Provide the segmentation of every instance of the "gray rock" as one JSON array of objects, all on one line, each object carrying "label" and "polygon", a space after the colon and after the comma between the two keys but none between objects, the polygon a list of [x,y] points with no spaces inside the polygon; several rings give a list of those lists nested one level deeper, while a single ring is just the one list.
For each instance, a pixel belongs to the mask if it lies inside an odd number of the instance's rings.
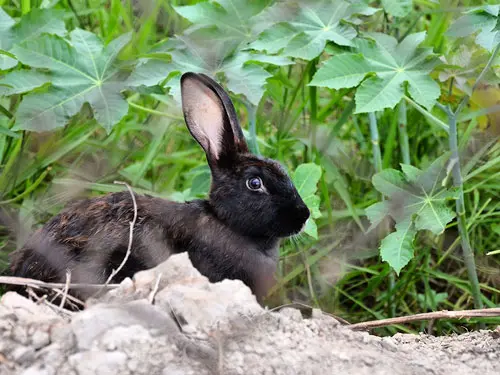
[{"label": "gray rock", "polygon": [[[125,280],[119,288],[92,302],[86,310],[71,316],[71,321],[64,320],[54,311],[12,293],[6,294],[0,302],[0,374],[4,375],[129,375],[180,375],[239,374],[252,375],[271,374],[275,375],[286,374],[386,375],[468,374],[495,375],[500,374],[500,335],[488,331],[474,332],[446,337],[434,337],[426,335],[397,335],[393,337],[381,338],[362,332],[355,332],[317,309],[312,310],[312,319],[303,319],[299,310],[288,308],[273,313],[260,307],[248,288],[241,281],[229,280],[211,284],[192,267],[186,254],[178,254],[154,269],[141,272],[132,279]],[[154,293],[154,304],[149,303]]]},{"label": "gray rock", "polygon": [[127,357],[125,353],[116,351],[112,352],[100,351],[85,351],[70,356],[68,360],[70,365],[72,366],[79,375],[107,375],[127,373],[126,366]]}]

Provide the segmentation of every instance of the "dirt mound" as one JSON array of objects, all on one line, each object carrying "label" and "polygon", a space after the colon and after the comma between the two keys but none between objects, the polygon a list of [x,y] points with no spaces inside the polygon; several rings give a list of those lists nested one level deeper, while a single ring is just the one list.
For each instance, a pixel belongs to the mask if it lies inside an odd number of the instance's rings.
[{"label": "dirt mound", "polygon": [[93,375],[98,374],[160,374],[164,375],[205,374],[371,374],[437,374],[482,374],[500,374],[500,335],[490,331],[484,331],[446,337],[399,335],[389,338],[381,338],[361,332],[355,332],[315,309],[311,318],[304,319],[298,310],[286,308],[278,312],[270,312],[261,308],[249,290],[240,281],[228,280],[212,285],[192,267],[186,254],[178,254],[154,269],[138,273],[133,280],[127,279],[116,289],[98,300],[90,301],[87,310],[66,317],[44,304],[37,304],[14,293],[5,294],[0,303],[0,374],[48,375],[63,374]]}]

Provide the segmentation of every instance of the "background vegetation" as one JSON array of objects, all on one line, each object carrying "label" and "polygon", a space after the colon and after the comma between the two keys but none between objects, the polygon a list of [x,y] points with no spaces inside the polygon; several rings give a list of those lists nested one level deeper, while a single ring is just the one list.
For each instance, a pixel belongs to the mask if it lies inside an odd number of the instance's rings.
[{"label": "background vegetation", "polygon": [[[206,1],[0,0],[0,202],[2,213],[0,239],[2,268],[7,266],[9,252],[72,199],[124,189],[112,181],[125,180],[137,191],[179,200],[206,196],[210,175],[202,152],[186,131],[179,105],[179,76],[184,71],[203,72],[217,77],[231,92],[253,152],[281,161],[293,176],[314,215],[303,235],[283,242],[279,270],[280,281],[269,300],[272,305],[296,301],[316,306],[354,322],[436,310],[499,306],[500,296],[500,216],[499,77],[497,50],[500,39],[499,6],[490,1],[456,0],[311,1],[231,0]],[[476,322],[430,321],[398,328],[410,332],[425,330],[435,333],[461,332]],[[396,328],[383,328],[381,334],[394,333]],[[482,321],[498,325],[498,318]]]}]

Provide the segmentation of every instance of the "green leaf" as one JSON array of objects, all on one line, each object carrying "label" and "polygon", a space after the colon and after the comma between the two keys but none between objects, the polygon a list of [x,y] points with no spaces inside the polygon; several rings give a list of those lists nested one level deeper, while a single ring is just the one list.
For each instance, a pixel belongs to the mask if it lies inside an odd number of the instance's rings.
[{"label": "green leaf", "polygon": [[365,211],[367,217],[371,223],[372,224],[370,229],[375,227],[390,214],[390,207],[384,202],[378,202],[366,208]]},{"label": "green leaf", "polygon": [[376,74],[361,83],[355,95],[356,107],[355,113],[365,113],[378,111],[387,108],[394,108],[396,104],[400,102],[405,92],[405,83],[407,83],[410,96],[418,103],[429,109],[434,105],[440,94],[440,86],[428,75],[439,61],[430,48],[418,48],[425,38],[425,32],[408,35],[399,45],[396,39],[388,35],[377,33],[367,34],[373,41],[362,39],[357,39],[351,53],[334,56],[329,60],[318,70],[310,84],[337,89],[357,86],[369,73]]},{"label": "green leaf", "polygon": [[410,220],[414,223],[416,230],[429,230],[435,234],[443,233],[447,224],[455,217],[455,213],[448,205],[449,201],[458,198],[457,190],[444,188],[442,182],[446,181],[447,173],[446,163],[447,158],[441,157],[434,162],[425,171],[406,165],[402,165],[404,176],[401,172],[391,169],[386,169],[374,175],[372,179],[374,187],[389,199],[370,207],[366,210],[370,221],[374,224],[381,220],[382,215],[391,215],[397,223]]},{"label": "green leaf", "polygon": [[371,71],[371,67],[361,54],[342,54],[333,57],[327,61],[315,75],[309,85],[316,86],[327,87],[335,89],[355,87],[364,79],[365,75]]},{"label": "green leaf", "polygon": [[[33,39],[45,33],[62,36],[66,34],[66,29],[63,19],[64,11],[55,9],[41,9],[35,8],[23,16],[20,21],[16,24],[12,18],[0,8],[0,50],[13,53],[11,50],[14,44],[20,44]],[[11,56],[4,54],[0,54],[0,70],[4,70],[9,69],[17,65],[17,61]]]},{"label": "green leaf", "polygon": [[388,235],[381,241],[380,252],[382,260],[388,263],[395,271],[398,275],[404,266],[405,267],[414,256],[413,240],[416,234],[416,230],[411,220],[408,219],[396,224],[396,231]]},{"label": "green leaf", "polygon": [[[0,7],[0,50],[6,51],[11,48],[13,35],[12,31],[12,27],[15,25],[15,21]],[[0,54],[0,70],[4,70],[9,69],[17,65],[17,61],[13,58],[5,54]]]},{"label": "green leaf", "polygon": [[321,177],[322,171],[320,166],[313,163],[306,163],[298,166],[295,171],[292,177],[292,180],[299,194],[311,211],[311,216],[306,224],[304,232],[314,238],[318,239],[317,228],[314,219],[321,217],[321,213],[319,209],[320,203],[320,198],[316,195],[318,182]]},{"label": "green leaf", "polygon": [[0,86],[6,85],[6,90],[1,95],[7,96],[24,93],[32,90],[50,82],[51,77],[45,73],[33,70],[16,70],[9,73],[0,79]]},{"label": "green leaf", "polygon": [[216,27],[219,35],[223,35],[227,38],[241,42],[248,40],[253,40],[258,33],[268,26],[268,22],[262,22],[266,19],[257,17],[269,4],[270,0],[255,0],[251,1],[243,0],[218,0],[201,2],[193,5],[179,6],[173,6],[176,12],[194,24],[187,31],[188,34],[192,31],[202,28]]},{"label": "green leaf", "polygon": [[382,4],[386,12],[391,15],[397,17],[405,17],[409,14],[412,9],[413,3],[412,5],[412,0],[382,0]]},{"label": "green leaf", "polygon": [[419,179],[422,174],[422,172],[420,169],[408,164],[401,163],[401,168],[404,173],[407,180],[407,181],[411,182],[415,182]]},{"label": "green leaf", "polygon": [[497,26],[499,23],[499,5],[486,5],[484,6],[471,8],[460,18],[451,25],[447,32],[447,34],[453,37],[463,37],[478,33],[476,34],[476,43],[491,52],[500,41],[500,30]]},{"label": "green leaf", "polygon": [[[276,65],[286,65],[292,63],[289,59],[277,56],[272,56],[240,50],[232,44],[220,40],[207,41],[205,33],[194,33],[187,37],[174,38],[168,41],[151,54],[152,58],[142,61],[129,78],[126,84],[132,87],[143,85],[149,86],[162,83],[171,75],[176,78],[170,78],[165,84],[176,101],[180,101],[178,78],[180,74],[189,71],[206,74],[213,77],[219,74],[223,74],[227,80],[227,88],[235,94],[242,94],[254,105],[258,104],[265,90],[266,80],[271,76],[262,65],[264,63]],[[166,54],[170,59],[165,59]]]},{"label": "green leaf", "polygon": [[306,223],[304,229],[304,233],[308,234],[310,236],[315,239],[319,239],[318,234],[317,225],[315,221],[311,218],[309,218]]},{"label": "green leaf", "polygon": [[366,113],[378,111],[385,108],[393,108],[400,102],[404,92],[400,75],[394,74],[392,77],[384,79],[377,77],[372,77],[363,82],[357,90],[355,95],[356,109],[354,113]]},{"label": "green leaf", "polygon": [[249,46],[254,49],[263,50],[273,53],[283,49],[282,53],[286,56],[310,60],[316,57],[325,49],[326,43],[330,41],[343,46],[353,46],[352,40],[357,36],[356,30],[350,24],[357,14],[372,14],[378,10],[363,4],[354,4],[341,0],[328,1],[322,0],[315,1],[289,2],[279,4],[281,12],[288,15],[287,19],[283,19],[282,22],[264,31],[257,40]]},{"label": "green leaf", "polygon": [[130,39],[131,34],[125,34],[114,40],[106,46],[92,33],[80,29],[76,29],[70,33],[71,44],[56,36],[43,35],[33,40],[14,46],[13,51],[23,64],[36,68],[48,70],[51,75],[52,84],[46,92],[40,93],[31,93],[25,96],[17,111],[15,128],[28,130],[43,131],[51,130],[65,125],[69,119],[80,111],[84,103],[88,103],[93,111],[95,119],[109,132],[113,126],[128,112],[128,105],[119,92],[126,87],[115,64],[117,55]]},{"label": "green leaf", "polygon": [[250,44],[249,47],[256,50],[265,51],[268,53],[277,53],[281,50],[286,47],[291,40],[296,34],[295,28],[287,23],[278,23],[263,32],[259,36],[259,38]]}]

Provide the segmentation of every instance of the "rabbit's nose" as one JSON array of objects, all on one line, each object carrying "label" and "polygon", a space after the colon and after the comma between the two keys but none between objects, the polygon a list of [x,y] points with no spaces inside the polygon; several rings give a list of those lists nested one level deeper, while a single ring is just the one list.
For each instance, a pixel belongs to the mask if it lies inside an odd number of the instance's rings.
[{"label": "rabbit's nose", "polygon": [[309,217],[310,215],[310,211],[306,205],[302,203],[297,205],[298,216],[305,222]]}]

